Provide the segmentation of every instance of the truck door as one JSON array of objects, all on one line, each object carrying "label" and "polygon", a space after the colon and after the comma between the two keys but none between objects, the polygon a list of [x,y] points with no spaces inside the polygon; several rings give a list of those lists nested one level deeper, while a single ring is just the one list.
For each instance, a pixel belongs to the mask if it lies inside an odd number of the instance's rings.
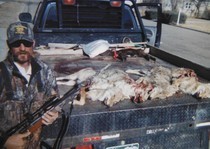
[{"label": "truck door", "polygon": [[141,16],[144,26],[147,38],[148,44],[158,47],[160,46],[161,38],[161,20],[162,8],[162,4],[160,3],[138,3],[135,5],[137,5],[139,12],[141,15]]}]

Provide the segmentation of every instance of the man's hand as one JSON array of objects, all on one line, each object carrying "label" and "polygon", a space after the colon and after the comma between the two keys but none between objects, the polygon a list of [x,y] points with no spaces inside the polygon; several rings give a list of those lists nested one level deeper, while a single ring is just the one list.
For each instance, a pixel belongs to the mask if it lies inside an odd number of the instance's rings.
[{"label": "man's hand", "polygon": [[46,125],[52,124],[58,117],[58,112],[56,111],[57,112],[53,111],[49,111],[45,113],[42,117],[42,123]]},{"label": "man's hand", "polygon": [[25,132],[27,133],[19,134],[15,134],[9,137],[6,142],[4,146],[7,148],[5,149],[24,149],[24,148],[26,144],[26,137],[27,137],[32,133],[28,132]]}]

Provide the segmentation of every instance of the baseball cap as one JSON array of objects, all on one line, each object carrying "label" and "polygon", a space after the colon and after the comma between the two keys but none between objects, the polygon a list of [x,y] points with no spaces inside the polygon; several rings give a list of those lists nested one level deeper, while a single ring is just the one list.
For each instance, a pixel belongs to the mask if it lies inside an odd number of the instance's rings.
[{"label": "baseball cap", "polygon": [[29,24],[25,22],[16,22],[11,24],[10,24],[8,28],[7,29],[7,35],[8,39],[7,39],[9,44],[10,44],[19,40],[25,40],[31,42],[33,42],[34,38],[33,32]]}]

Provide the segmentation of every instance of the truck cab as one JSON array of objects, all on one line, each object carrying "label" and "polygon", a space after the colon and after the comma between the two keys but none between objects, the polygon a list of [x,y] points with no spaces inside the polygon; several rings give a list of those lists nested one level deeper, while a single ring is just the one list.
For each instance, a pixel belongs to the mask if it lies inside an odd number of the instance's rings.
[{"label": "truck cab", "polygon": [[[143,4],[138,4],[133,0],[57,0],[45,0],[40,3],[34,18],[33,17],[33,21],[27,18],[27,13],[20,14],[20,20],[32,22],[35,28],[33,28],[37,45],[45,45],[50,42],[51,43],[72,43],[85,44],[93,41],[98,39],[102,39],[106,40],[110,43],[120,43],[128,41],[131,42],[147,42],[154,46],[159,47],[160,43],[161,35],[161,25],[160,21],[161,7],[161,3]],[[142,19],[144,12],[143,10],[148,9],[148,8],[157,10],[157,22],[156,26],[144,26]]]}]

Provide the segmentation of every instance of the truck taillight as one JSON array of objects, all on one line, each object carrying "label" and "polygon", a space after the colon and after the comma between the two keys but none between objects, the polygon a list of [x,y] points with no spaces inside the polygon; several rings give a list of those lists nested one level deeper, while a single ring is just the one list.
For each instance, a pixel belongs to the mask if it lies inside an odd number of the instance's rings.
[{"label": "truck taillight", "polygon": [[63,0],[63,4],[66,5],[74,5],[76,2],[76,0]]},{"label": "truck taillight", "polygon": [[122,3],[122,1],[120,0],[111,0],[110,3],[111,6],[114,7],[121,7]]},{"label": "truck taillight", "polygon": [[93,149],[93,145],[79,145],[74,148],[76,149]]}]

